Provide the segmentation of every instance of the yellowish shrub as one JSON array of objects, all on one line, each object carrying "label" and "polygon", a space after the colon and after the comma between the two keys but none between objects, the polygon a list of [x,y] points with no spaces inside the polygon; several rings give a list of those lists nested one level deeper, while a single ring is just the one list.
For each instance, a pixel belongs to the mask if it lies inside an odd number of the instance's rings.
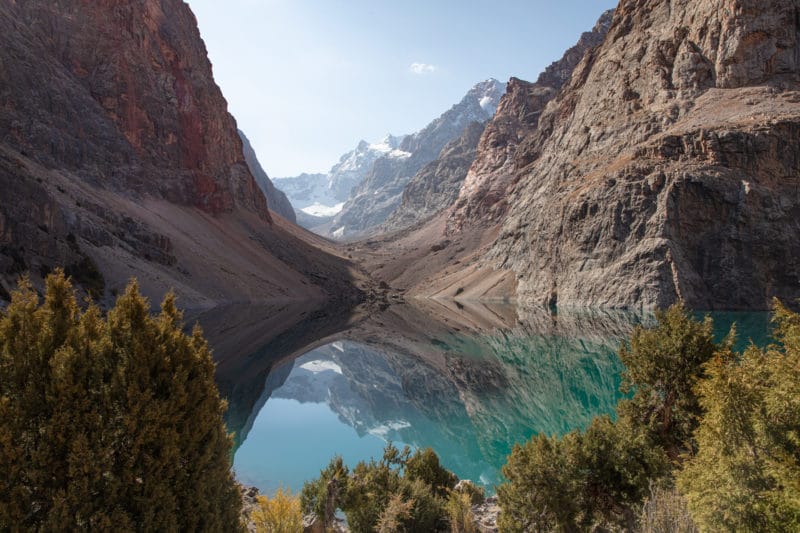
[{"label": "yellowish shrub", "polygon": [[292,495],[291,490],[278,489],[273,499],[263,495],[258,497],[258,508],[252,512],[251,518],[259,533],[295,533],[303,531],[301,505],[298,497]]},{"label": "yellowish shrub", "polygon": [[471,494],[467,492],[451,491],[447,502],[445,506],[450,524],[452,533],[476,533],[477,531],[474,522],[474,516],[472,512],[472,501]]}]

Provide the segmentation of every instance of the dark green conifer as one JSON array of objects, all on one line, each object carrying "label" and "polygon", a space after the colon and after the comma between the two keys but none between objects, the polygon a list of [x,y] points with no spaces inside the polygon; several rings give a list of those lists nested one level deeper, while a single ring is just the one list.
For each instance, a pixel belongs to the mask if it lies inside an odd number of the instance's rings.
[{"label": "dark green conifer", "polygon": [[46,280],[46,296],[41,306],[34,290],[24,280],[0,320],[0,529],[182,530],[201,531],[238,530],[241,500],[230,470],[231,442],[222,423],[223,406],[213,381],[214,365],[199,328],[190,337],[182,332],[182,317],[171,295],[164,299],[159,316],[153,317],[133,281],[104,320],[96,305],[81,313],[71,284],[61,271],[57,271]]}]

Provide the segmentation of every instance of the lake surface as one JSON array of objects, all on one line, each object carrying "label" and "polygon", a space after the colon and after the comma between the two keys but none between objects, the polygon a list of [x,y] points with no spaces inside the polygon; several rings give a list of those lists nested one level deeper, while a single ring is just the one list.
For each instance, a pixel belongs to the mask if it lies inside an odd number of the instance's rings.
[{"label": "lake surface", "polygon": [[[217,358],[219,387],[229,402],[227,425],[235,434],[234,470],[239,481],[271,494],[280,486],[299,491],[304,481],[316,477],[334,455],[341,455],[348,465],[381,455],[385,443],[434,448],[444,465],[461,477],[484,485],[491,492],[502,480],[500,470],[515,443],[522,443],[537,433],[562,434],[574,428],[584,428],[597,414],[612,413],[619,398],[621,364],[615,352],[636,324],[652,324],[652,316],[608,311],[551,312],[545,309],[518,309],[512,306],[458,305],[426,302],[422,307],[394,306],[376,315],[351,319],[331,313],[299,313],[299,323],[282,330],[274,328],[250,339],[237,325],[258,310],[233,311],[230,323],[209,334]],[[737,321],[740,344],[767,342],[768,318],[766,313],[718,313],[713,315],[720,337]],[[226,340],[222,354],[216,349],[215,336]],[[250,328],[268,327],[255,321]]]}]

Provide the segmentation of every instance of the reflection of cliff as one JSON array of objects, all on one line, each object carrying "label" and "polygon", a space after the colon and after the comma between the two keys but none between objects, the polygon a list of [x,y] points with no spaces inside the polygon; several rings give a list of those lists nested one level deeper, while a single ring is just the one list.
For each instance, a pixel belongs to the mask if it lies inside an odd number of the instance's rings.
[{"label": "reflection of cliff", "polygon": [[351,314],[338,309],[316,310],[295,304],[268,304],[260,306],[246,305],[235,305],[224,308],[217,308],[188,320],[189,325],[197,321],[202,327],[212,349],[216,365],[216,379],[221,395],[229,402],[225,418],[228,429],[235,434],[236,447],[245,440],[255,418],[274,390],[281,386],[292,369],[292,359],[307,352],[314,347],[326,343],[326,336],[338,334],[346,328]]},{"label": "reflection of cliff", "polygon": [[361,322],[340,335],[342,340],[314,350],[295,360],[292,372],[273,396],[327,404],[341,419],[362,434],[374,433],[388,440],[433,447],[460,476],[480,479],[489,484],[496,482],[498,470],[513,445],[536,433],[562,433],[574,427],[586,425],[594,414],[612,411],[617,400],[618,376],[621,368],[615,353],[621,337],[627,334],[638,317],[621,314],[563,313],[555,316],[545,309],[523,313],[507,307],[450,310],[430,303],[425,311],[407,306],[395,306],[369,321]]}]

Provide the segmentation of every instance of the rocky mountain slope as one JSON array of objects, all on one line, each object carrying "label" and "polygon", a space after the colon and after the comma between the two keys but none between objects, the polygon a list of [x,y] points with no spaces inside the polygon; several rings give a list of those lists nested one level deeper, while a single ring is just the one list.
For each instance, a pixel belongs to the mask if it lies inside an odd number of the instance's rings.
[{"label": "rocky mountain slope", "polygon": [[239,136],[242,142],[245,161],[250,171],[259,187],[265,196],[269,209],[292,222],[296,222],[296,218],[294,209],[285,194],[276,188],[261,165],[254,150],[245,134],[241,130],[237,130]]},{"label": "rocky mountain slope", "polygon": [[461,136],[465,129],[473,122],[484,122],[493,116],[498,103],[505,90],[505,84],[489,79],[476,85],[455,105],[420,131],[403,138],[398,150],[409,155],[405,157],[384,156],[375,161],[366,177],[352,192],[340,213],[336,215],[330,226],[330,234],[337,238],[352,238],[369,233],[386,220],[400,203],[405,186],[420,169],[437,158],[445,145]]},{"label": "rocky mountain slope", "polygon": [[212,77],[211,67],[193,15],[186,4],[178,0],[146,0],[130,3],[32,0],[0,3],[0,191],[0,286],[4,294],[22,272],[29,272],[35,284],[55,266],[61,266],[97,298],[110,298],[132,276],[139,278],[143,291],[157,302],[170,287],[178,291],[183,306],[211,306],[223,301],[265,299],[322,299],[328,294],[352,295],[352,268],[321,241],[269,213],[266,202],[247,167],[233,117]]},{"label": "rocky mountain slope", "polygon": [[800,198],[798,194],[800,105],[800,1],[682,1],[621,2],[604,45],[586,57],[568,86],[544,112],[538,129],[517,157],[534,163],[517,173],[512,204],[498,240],[488,256],[499,266],[513,269],[519,280],[518,296],[525,301],[624,306],[665,306],[680,297],[695,308],[767,308],[773,295],[794,302],[800,294]]},{"label": "rocky mountain slope", "polygon": [[[419,239],[406,235],[391,254],[386,247],[366,263],[380,265],[386,280],[420,295],[482,296],[491,280],[502,288],[492,294],[538,303],[627,307],[665,306],[679,298],[698,309],[764,309],[775,295],[791,303],[800,297],[800,218],[798,128],[800,121],[800,51],[800,1],[622,0],[603,44],[586,52],[567,83],[543,109],[534,128],[517,135],[518,142],[482,143],[455,208],[419,232],[432,247],[416,243],[417,255],[407,253]],[[496,116],[527,113],[525,98],[513,103],[514,83]],[[427,275],[399,274],[406,270],[385,260],[388,255],[404,256]],[[483,141],[500,130],[488,125]]]},{"label": "rocky mountain slope", "polygon": [[545,107],[570,79],[574,70],[587,51],[603,42],[612,20],[613,9],[602,14],[593,29],[582,34],[576,44],[565,52],[561,58],[548,66],[539,76],[535,84],[512,77],[494,116],[481,139],[475,161],[469,170],[449,221],[451,227],[460,228],[463,223],[479,222],[484,224],[499,220],[505,212],[508,197],[507,189],[517,169],[525,166],[529,162],[518,156],[517,150],[537,129],[540,117]]},{"label": "rocky mountain slope", "polygon": [[446,145],[435,160],[421,168],[404,187],[400,204],[391,214],[380,230],[384,232],[396,231],[427,219],[455,203],[468,172],[475,158],[477,147],[486,126],[486,122],[472,122],[466,127],[461,136]]}]

